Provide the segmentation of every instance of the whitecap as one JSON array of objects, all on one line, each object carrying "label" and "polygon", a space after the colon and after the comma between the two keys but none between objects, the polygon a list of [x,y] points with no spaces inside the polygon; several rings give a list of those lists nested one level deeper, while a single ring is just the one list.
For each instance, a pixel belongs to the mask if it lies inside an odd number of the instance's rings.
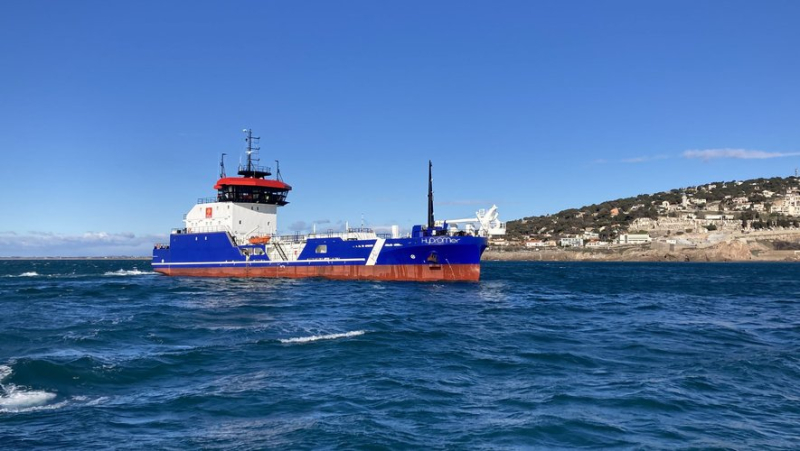
[{"label": "whitecap", "polygon": [[[24,412],[34,410],[38,410],[56,408],[63,406],[65,402],[49,405],[46,404],[53,400],[57,395],[49,392],[38,390],[27,390],[21,387],[11,384],[6,385],[0,384],[0,412]],[[0,365],[0,383],[13,373],[12,367],[6,365]]]},{"label": "whitecap", "polygon": [[63,402],[55,405],[51,405],[47,406],[46,404],[55,398],[56,394],[44,391],[36,390],[32,390],[28,391],[14,386],[9,387],[5,387],[6,394],[0,396],[0,412],[20,412],[34,410],[44,408],[57,408],[64,404]]},{"label": "whitecap", "polygon": [[350,331],[345,333],[341,333],[324,335],[317,335],[305,337],[301,337],[285,339],[280,339],[279,341],[286,344],[291,343],[305,343],[312,342],[320,340],[326,340],[351,337],[363,335],[366,331],[360,330],[356,331]]},{"label": "whitecap", "polygon": [[6,365],[0,365],[0,382],[1,382],[6,378],[12,374],[12,368]]},{"label": "whitecap", "polygon": [[135,269],[128,270],[120,269],[116,271],[109,271],[104,273],[105,276],[130,276],[147,275],[156,274],[155,272],[149,271],[143,271],[133,268]]},{"label": "whitecap", "polygon": [[7,275],[4,277],[36,277],[40,275],[38,273],[34,271],[29,271],[31,272],[25,272],[21,274],[17,275]]}]

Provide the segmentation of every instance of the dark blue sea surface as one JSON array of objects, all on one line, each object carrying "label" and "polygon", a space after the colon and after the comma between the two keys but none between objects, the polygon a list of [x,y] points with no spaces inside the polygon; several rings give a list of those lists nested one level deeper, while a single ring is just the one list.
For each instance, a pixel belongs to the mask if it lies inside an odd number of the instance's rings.
[{"label": "dark blue sea surface", "polygon": [[89,449],[104,448],[252,449],[361,448],[485,449],[613,447],[627,449],[678,448],[795,449],[800,446],[800,274],[799,264],[484,263],[481,283],[433,283],[169,278],[152,273],[146,261],[1,261],[0,266],[0,445],[5,450],[38,447]]}]

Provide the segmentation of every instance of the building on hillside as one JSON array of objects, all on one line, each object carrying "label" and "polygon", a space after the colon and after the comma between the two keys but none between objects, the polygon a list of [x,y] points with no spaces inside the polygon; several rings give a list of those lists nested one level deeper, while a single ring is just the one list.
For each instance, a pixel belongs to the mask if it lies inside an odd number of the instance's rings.
[{"label": "building on hillside", "polygon": [[545,247],[547,246],[546,241],[542,240],[530,240],[525,243],[526,248],[534,248]]},{"label": "building on hillside", "polygon": [[588,248],[598,248],[607,247],[610,243],[606,241],[593,240],[589,240],[591,241],[586,242],[585,247]]},{"label": "building on hillside", "polygon": [[641,244],[650,243],[652,240],[649,234],[621,234],[618,239],[618,244]]},{"label": "building on hillside", "polygon": [[775,199],[770,210],[771,213],[777,213],[792,216],[796,216],[800,215],[800,195],[788,193],[782,198]]},{"label": "building on hillside", "polygon": [[659,223],[659,220],[654,220],[647,217],[639,218],[632,221],[629,226],[629,230],[645,230],[658,228],[657,227]]},{"label": "building on hillside", "polygon": [[587,241],[594,240],[598,240],[599,238],[599,233],[590,231],[588,231],[583,233],[582,238]]},{"label": "building on hillside", "polygon": [[564,237],[566,238],[561,238],[559,242],[560,246],[565,247],[581,247],[583,246],[583,242],[582,238],[576,237]]}]

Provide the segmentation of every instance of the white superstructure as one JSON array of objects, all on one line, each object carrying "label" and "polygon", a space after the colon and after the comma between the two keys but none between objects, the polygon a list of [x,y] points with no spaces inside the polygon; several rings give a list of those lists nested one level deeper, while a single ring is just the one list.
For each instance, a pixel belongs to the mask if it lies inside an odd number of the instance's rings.
[{"label": "white superstructure", "polygon": [[255,236],[271,236],[277,234],[277,206],[271,204],[253,203],[217,202],[198,203],[188,212],[184,221],[186,229],[188,233],[220,231],[227,231],[239,242],[244,242],[248,239]]},{"label": "white superstructure", "polygon": [[[486,237],[505,235],[506,231],[506,226],[505,222],[500,221],[498,215],[498,208],[494,204],[488,211],[484,209],[478,210],[475,218],[468,218],[443,221],[449,225],[460,224],[464,224],[465,230],[468,234]],[[451,230],[457,231],[457,227],[451,227]],[[478,226],[477,230],[475,227],[476,223]]]}]

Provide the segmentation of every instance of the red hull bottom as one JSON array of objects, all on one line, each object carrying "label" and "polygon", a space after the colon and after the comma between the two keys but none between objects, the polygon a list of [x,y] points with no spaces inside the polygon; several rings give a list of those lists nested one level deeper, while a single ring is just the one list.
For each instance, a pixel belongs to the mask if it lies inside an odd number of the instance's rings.
[{"label": "red hull bottom", "polygon": [[480,276],[480,264],[453,265],[430,266],[426,265],[377,265],[373,266],[351,265],[310,266],[260,267],[224,267],[190,268],[173,267],[169,268],[154,268],[154,271],[170,276],[223,277],[300,278],[322,278],[344,280],[376,280],[399,281],[478,281]]}]

